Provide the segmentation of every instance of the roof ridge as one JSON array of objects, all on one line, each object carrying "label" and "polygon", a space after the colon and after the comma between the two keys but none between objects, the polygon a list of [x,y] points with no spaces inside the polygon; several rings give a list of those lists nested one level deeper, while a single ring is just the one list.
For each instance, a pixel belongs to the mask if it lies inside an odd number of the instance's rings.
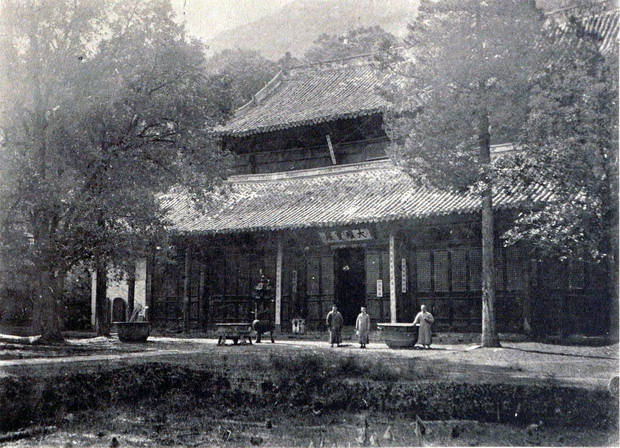
[{"label": "roof ridge", "polygon": [[283,75],[283,71],[281,69],[265,86],[252,96],[252,99],[245,104],[233,112],[236,114],[252,106],[257,105],[271,94],[282,82]]},{"label": "roof ridge", "polygon": [[228,182],[241,183],[249,183],[269,181],[276,181],[316,177],[328,174],[346,174],[369,170],[370,169],[381,169],[390,167],[397,168],[389,158],[384,159],[375,160],[342,165],[336,165],[292,171],[271,173],[247,174],[232,175],[228,177]]},{"label": "roof ridge", "polygon": [[336,65],[340,63],[340,67],[347,67],[350,62],[357,59],[364,59],[363,63],[357,65],[365,65],[374,62],[368,58],[382,53],[384,52],[378,51],[374,52],[360,54],[341,58],[325,60],[303,64],[298,65],[288,68],[289,72],[298,70],[307,69],[314,67],[327,66],[337,68],[340,68]]}]

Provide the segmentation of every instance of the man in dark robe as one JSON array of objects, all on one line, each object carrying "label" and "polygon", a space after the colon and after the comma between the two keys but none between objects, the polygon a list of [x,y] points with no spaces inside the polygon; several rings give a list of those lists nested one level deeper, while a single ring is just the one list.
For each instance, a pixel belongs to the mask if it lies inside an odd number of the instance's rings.
[{"label": "man in dark robe", "polygon": [[341,336],[341,332],[343,325],[343,318],[341,314],[337,309],[335,304],[332,309],[328,314],[326,319],[326,323],[329,330],[331,348],[336,344],[339,348],[342,341]]}]

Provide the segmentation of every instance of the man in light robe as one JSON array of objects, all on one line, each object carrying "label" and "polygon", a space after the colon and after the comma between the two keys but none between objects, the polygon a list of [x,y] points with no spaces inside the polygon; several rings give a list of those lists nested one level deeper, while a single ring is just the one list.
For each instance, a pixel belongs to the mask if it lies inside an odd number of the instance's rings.
[{"label": "man in light robe", "polygon": [[343,318],[341,314],[337,309],[335,304],[332,309],[328,314],[326,319],[326,323],[329,330],[331,348],[336,344],[339,348],[342,341],[341,336],[341,331],[344,323]]},{"label": "man in light robe", "polygon": [[434,318],[431,313],[426,310],[426,306],[422,304],[421,310],[416,316],[413,323],[415,325],[419,325],[418,339],[417,343],[422,345],[424,348],[429,349],[432,342],[432,336],[431,327],[434,322]]},{"label": "man in light robe", "polygon": [[370,322],[370,318],[366,311],[366,307],[362,307],[361,312],[358,316],[356,322],[356,332],[359,338],[360,348],[366,348],[366,345],[369,341]]}]

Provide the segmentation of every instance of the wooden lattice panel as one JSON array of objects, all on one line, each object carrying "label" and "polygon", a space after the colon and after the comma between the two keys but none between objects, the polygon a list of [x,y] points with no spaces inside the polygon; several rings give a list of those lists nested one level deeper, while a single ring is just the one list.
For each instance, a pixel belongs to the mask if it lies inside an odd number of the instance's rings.
[{"label": "wooden lattice panel", "polygon": [[430,292],[432,284],[431,279],[432,270],[431,269],[431,255],[430,251],[417,251],[416,254],[416,270],[417,290],[423,292]]},{"label": "wooden lattice panel", "polygon": [[308,295],[315,296],[320,294],[320,258],[316,257],[308,257],[307,282],[307,287]]},{"label": "wooden lattice panel", "polygon": [[453,249],[451,255],[452,288],[453,291],[461,292],[467,290],[467,258],[465,249]]},{"label": "wooden lattice panel", "polygon": [[445,292],[449,291],[450,284],[449,269],[449,265],[448,250],[438,250],[434,252],[434,269],[435,291],[440,292]]}]

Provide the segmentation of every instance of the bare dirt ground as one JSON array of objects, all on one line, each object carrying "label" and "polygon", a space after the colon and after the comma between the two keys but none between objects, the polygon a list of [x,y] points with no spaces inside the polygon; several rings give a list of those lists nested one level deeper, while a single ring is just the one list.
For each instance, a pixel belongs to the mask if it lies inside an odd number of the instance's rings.
[{"label": "bare dirt ground", "polygon": [[52,372],[63,369],[105,366],[157,361],[200,364],[216,358],[237,358],[242,365],[249,357],[268,360],[270,356],[285,356],[301,352],[315,353],[327,356],[377,360],[381,359],[405,377],[415,369],[415,379],[433,378],[439,380],[457,380],[461,382],[506,382],[530,384],[544,382],[598,389],[607,388],[610,379],[619,373],[619,344],[594,347],[544,344],[536,342],[503,342],[501,348],[478,348],[474,345],[460,344],[434,344],[431,350],[393,350],[379,342],[369,344],[367,349],[360,349],[352,340],[339,348],[330,348],[325,341],[297,340],[277,340],[275,344],[267,343],[250,345],[246,344],[218,346],[216,339],[192,338],[152,337],[144,344],[121,343],[116,337],[114,338],[68,339],[66,345],[50,346],[35,346],[8,344],[0,344],[0,376],[33,372]]},{"label": "bare dirt ground", "polygon": [[[159,399],[149,399],[136,405],[117,404],[95,410],[81,411],[65,415],[45,432],[36,433],[21,440],[6,442],[0,446],[23,447],[43,446],[58,447],[175,446],[238,447],[244,446],[309,447],[393,446],[619,446],[618,429],[578,428],[539,425],[516,425],[460,420],[427,421],[416,424],[415,416],[372,411],[352,414],[325,410],[316,413],[292,409],[270,414],[258,409],[237,413],[224,403],[215,407],[201,403],[184,394],[171,394]],[[66,374],[156,362],[193,366],[222,362],[249,371],[257,360],[267,364],[277,357],[287,358],[306,353],[336,360],[351,359],[385,364],[403,380],[449,381],[475,383],[549,384],[570,386],[591,390],[607,390],[609,382],[619,371],[619,351],[618,344],[598,347],[547,344],[535,342],[504,342],[501,348],[488,349],[469,344],[434,344],[431,350],[393,350],[379,342],[371,343],[367,349],[360,349],[354,341],[347,341],[341,348],[330,348],[326,341],[289,339],[252,345],[244,344],[219,346],[214,338],[151,337],[145,344],[127,344],[113,338],[68,339],[65,345],[34,346],[10,344],[0,344],[0,376],[41,375]]]},{"label": "bare dirt ground", "polygon": [[295,447],[420,446],[618,446],[618,436],[607,431],[549,427],[517,427],[510,425],[461,420],[413,422],[411,418],[372,414],[365,414],[306,416],[301,417],[285,416],[255,420],[251,419],[215,418],[210,412],[200,409],[189,412],[170,412],[163,414],[160,406],[127,409],[123,408],[86,414],[71,415],[71,421],[63,424],[61,429],[48,434],[0,446],[25,447],[104,447],[117,446],[142,447],[164,446],[211,447]]}]

